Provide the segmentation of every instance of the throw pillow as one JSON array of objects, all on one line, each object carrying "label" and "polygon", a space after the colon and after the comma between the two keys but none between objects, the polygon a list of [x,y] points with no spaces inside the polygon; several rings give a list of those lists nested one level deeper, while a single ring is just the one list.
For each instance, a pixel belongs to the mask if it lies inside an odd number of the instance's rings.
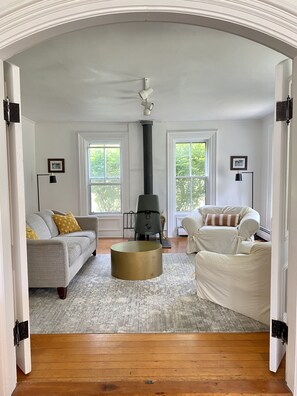
[{"label": "throw pillow", "polygon": [[239,214],[207,214],[205,225],[214,226],[225,226],[236,227],[239,223]]},{"label": "throw pillow", "polygon": [[81,231],[81,229],[75,218],[71,212],[65,215],[53,214],[53,219],[58,228],[60,234],[65,234],[78,231]]},{"label": "throw pillow", "polygon": [[26,226],[26,239],[37,240],[38,240],[38,236],[36,232],[31,228],[28,226]]}]

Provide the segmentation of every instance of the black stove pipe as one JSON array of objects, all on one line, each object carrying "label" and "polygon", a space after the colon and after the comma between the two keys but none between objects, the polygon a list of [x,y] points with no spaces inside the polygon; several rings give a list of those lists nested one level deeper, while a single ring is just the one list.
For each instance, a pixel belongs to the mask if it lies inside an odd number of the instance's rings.
[{"label": "black stove pipe", "polygon": [[143,158],[144,180],[144,194],[153,194],[153,161],[152,138],[152,129],[153,121],[140,121],[142,125],[143,129]]}]

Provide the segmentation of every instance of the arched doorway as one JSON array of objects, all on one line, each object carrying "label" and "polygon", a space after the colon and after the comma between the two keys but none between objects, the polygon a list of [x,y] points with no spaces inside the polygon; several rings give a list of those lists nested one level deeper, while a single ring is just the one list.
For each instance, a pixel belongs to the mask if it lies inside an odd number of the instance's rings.
[{"label": "arched doorway", "polygon": [[[3,16],[0,31],[0,57],[4,60],[16,53],[45,39],[68,31],[92,25],[130,21],[140,21],[153,20],[194,24],[223,30],[243,36],[268,46],[293,58],[297,56],[297,43],[296,18],[286,10],[280,9],[276,15],[275,7],[264,2],[260,5],[256,1],[247,8],[245,5],[227,2],[216,2],[212,4],[198,3],[192,3],[176,1],[160,6],[156,3],[148,6],[145,1],[139,1],[136,6],[133,1],[117,2],[104,1],[97,4],[92,1],[71,5],[66,3],[60,4],[57,0],[47,4],[41,4],[37,1],[27,6],[22,6],[6,12]],[[294,200],[297,184],[290,187],[292,192],[291,209],[291,217],[296,218],[296,204]],[[292,323],[291,334],[292,349],[290,353],[293,362],[295,354],[295,333],[296,323]],[[288,383],[293,388],[295,373],[295,368],[288,370]],[[289,249],[289,259],[297,254],[296,249],[291,242]],[[291,232],[292,241],[297,233],[292,225]],[[295,91],[296,71],[293,77],[293,97]],[[2,223],[3,232],[7,232],[9,225]],[[290,279],[296,278],[296,271],[294,267]],[[292,143],[293,152],[296,145],[294,137]],[[291,299],[296,300],[294,292]],[[8,195],[8,190],[1,193]],[[15,23],[16,19],[20,23]]]}]

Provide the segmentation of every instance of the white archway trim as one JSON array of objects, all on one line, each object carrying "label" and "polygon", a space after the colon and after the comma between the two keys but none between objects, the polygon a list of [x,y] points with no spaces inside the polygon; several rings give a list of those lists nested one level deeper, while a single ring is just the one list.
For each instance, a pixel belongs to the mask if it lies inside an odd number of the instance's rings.
[{"label": "white archway trim", "polygon": [[186,0],[164,0],[161,6],[159,0],[107,0],[96,2],[92,0],[82,0],[78,2],[71,0],[41,0],[22,1],[17,6],[13,0],[8,1],[0,9],[0,58],[5,59],[41,41],[65,32],[93,25],[130,21],[172,21],[213,27],[241,35],[284,53],[291,58],[297,55],[297,25],[296,4],[288,0],[282,5],[277,4],[275,0],[211,0],[202,0],[198,1]]}]

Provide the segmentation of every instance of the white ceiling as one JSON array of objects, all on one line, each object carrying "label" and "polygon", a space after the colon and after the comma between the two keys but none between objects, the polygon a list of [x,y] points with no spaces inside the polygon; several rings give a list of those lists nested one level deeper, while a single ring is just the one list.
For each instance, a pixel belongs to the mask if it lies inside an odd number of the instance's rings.
[{"label": "white ceiling", "polygon": [[[9,61],[21,67],[22,112],[25,116],[35,121],[137,121],[141,119],[151,119],[161,121],[232,120],[240,119],[261,118],[274,110],[274,77],[275,65],[286,58],[281,54],[243,38],[215,30],[182,24],[151,22],[142,23],[137,22],[100,26],[65,34],[40,44],[13,57]],[[144,116],[138,91],[143,89],[143,77],[149,77],[151,87],[155,90],[149,99],[155,103],[151,116]]]}]

